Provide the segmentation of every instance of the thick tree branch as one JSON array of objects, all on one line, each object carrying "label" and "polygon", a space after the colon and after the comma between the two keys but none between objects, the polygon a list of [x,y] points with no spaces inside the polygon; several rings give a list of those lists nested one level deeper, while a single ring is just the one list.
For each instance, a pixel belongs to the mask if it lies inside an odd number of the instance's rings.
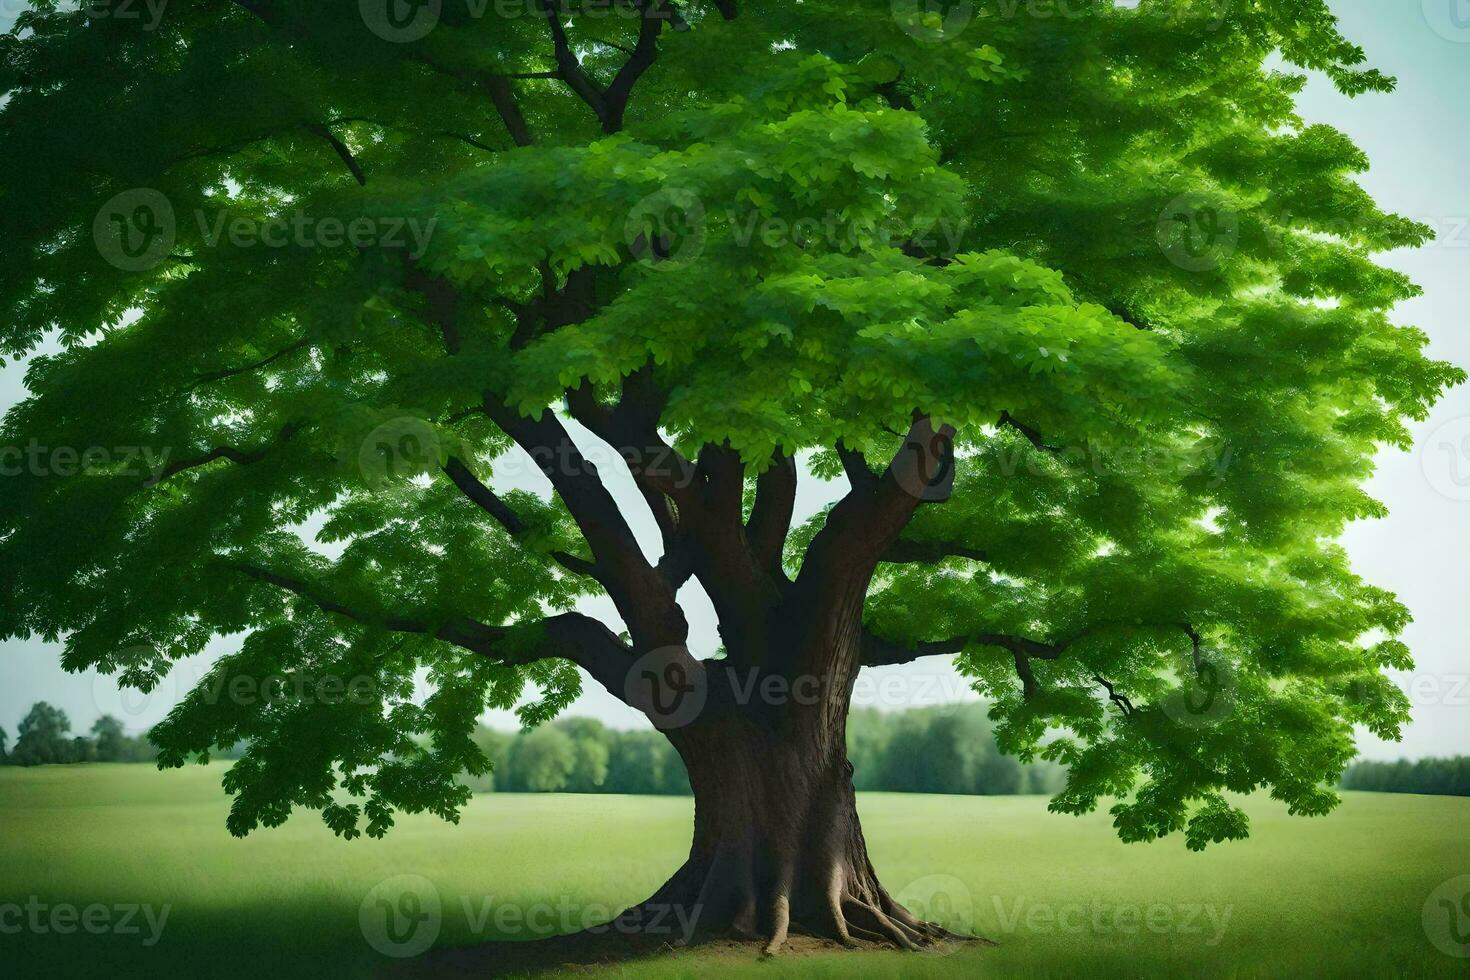
[{"label": "thick tree branch", "polygon": [[321,124],[313,124],[306,127],[310,131],[326,140],[349,169],[357,183],[361,186],[366,186],[366,176],[361,166],[347,145],[333,133],[328,126]]},{"label": "thick tree branch", "polygon": [[874,473],[871,466],[864,455],[858,450],[848,448],[842,440],[838,440],[835,449],[851,487],[870,487],[876,485],[879,480],[878,474]]},{"label": "thick tree branch", "polygon": [[777,450],[773,455],[772,464],[757,477],[755,499],[746,529],[747,538],[758,563],[772,576],[784,582],[783,553],[793,514],[798,481],[797,465],[794,458]]},{"label": "thick tree branch", "polygon": [[574,418],[623,456],[638,486],[670,498],[684,511],[696,505],[696,486],[699,476],[696,466],[665,441],[659,430],[659,421],[668,396],[654,380],[652,364],[648,364],[624,378],[619,402],[611,406],[601,404],[588,385],[567,393],[567,406]]},{"label": "thick tree branch", "polygon": [[484,401],[486,415],[524,449],[557,491],[590,545],[601,580],[626,622],[638,648],[645,649],[682,643],[687,638],[688,624],[664,578],[644,556],[621,511],[597,473],[595,465],[583,456],[554,412],[545,410],[537,420],[517,415],[488,392]]},{"label": "thick tree branch", "polygon": [[523,147],[531,145],[535,141],[532,132],[521,110],[512,87],[511,80],[502,76],[488,76],[485,83],[493,105],[516,146]]},{"label": "thick tree branch", "polygon": [[251,372],[267,366],[288,355],[309,345],[310,338],[304,337],[269,355],[250,363],[233,368],[223,369],[198,375],[195,381],[184,390],[191,391],[205,384]]},{"label": "thick tree branch", "polygon": [[[176,460],[166,465],[158,475],[145,482],[144,486],[154,486],[182,472],[203,466],[222,459],[241,465],[249,465],[259,462],[267,456],[271,448],[269,444],[253,450],[241,450],[231,446],[219,446],[192,457]],[[279,431],[273,443],[284,443],[290,441],[303,427],[295,423],[288,423]]]},{"label": "thick tree branch", "polygon": [[983,633],[955,637],[934,641],[922,641],[909,645],[881,638],[869,632],[864,632],[862,666],[890,666],[908,663],[925,656],[958,654],[968,646],[975,645],[999,647],[1026,659],[1057,660],[1069,644],[1050,644],[1028,638],[1005,634]]},{"label": "thick tree branch", "polygon": [[[386,630],[432,637],[509,665],[525,665],[549,658],[565,659],[579,665],[613,695],[626,703],[627,671],[634,659],[631,651],[607,626],[582,613],[570,612],[552,616],[531,627],[519,624],[514,628],[488,625],[467,617],[456,617],[438,623],[406,616],[377,612],[344,603],[316,584],[255,565],[222,559],[221,564],[258,581],[303,597],[323,611]],[[541,634],[539,643],[526,645],[523,640],[531,629],[539,628]],[[505,642],[514,636],[516,643]]]},{"label": "thick tree branch", "polygon": [[[497,522],[505,530],[514,537],[522,537],[530,530],[522,518],[492,490],[482,482],[457,457],[450,457],[443,466],[444,472],[463,494]],[[600,581],[595,564],[565,551],[558,550],[548,553],[556,562],[568,570]]]},{"label": "thick tree branch", "polygon": [[1001,415],[997,422],[997,426],[1009,426],[1026,438],[1035,448],[1049,452],[1057,452],[1057,449],[1046,444],[1040,432],[1020,422],[1006,411],[1002,411]]},{"label": "thick tree branch", "polygon": [[985,551],[953,543],[916,541],[899,538],[883,555],[882,561],[886,563],[899,564],[921,564],[932,565],[949,558],[962,558],[985,563],[990,559]]},{"label": "thick tree branch", "polygon": [[638,39],[631,55],[614,77],[603,96],[603,110],[601,114],[604,131],[615,134],[622,129],[627,105],[634,86],[657,58],[657,41],[669,13],[664,9],[664,0],[635,0],[641,13]]},{"label": "thick tree branch", "polygon": [[588,105],[601,122],[606,126],[606,110],[602,91],[582,66],[570,43],[555,0],[538,0],[551,34],[559,75],[572,91]]},{"label": "thick tree branch", "polygon": [[1114,685],[1099,675],[1094,674],[1092,679],[1105,689],[1110,699],[1117,704],[1125,716],[1131,715],[1134,709],[1131,701],[1128,697],[1117,692]]},{"label": "thick tree branch", "polygon": [[917,413],[903,443],[880,478],[865,481],[858,466],[859,456],[841,447],[845,465],[850,461],[857,478],[851,489],[829,513],[825,525],[814,538],[798,579],[798,588],[811,588],[820,593],[839,577],[849,580],[844,602],[861,596],[878,562],[891,549],[915,511],[941,477],[954,465],[953,428],[945,425],[936,431],[928,417]]},{"label": "thick tree branch", "polygon": [[222,559],[220,563],[251,578],[303,597],[324,611],[343,616],[358,622],[392,631],[432,636],[477,653],[493,655],[494,644],[508,633],[505,628],[489,626],[466,617],[457,617],[441,623],[433,623],[423,619],[369,610],[348,604],[331,595],[321,585],[248,563]]},{"label": "thick tree branch", "polygon": [[405,267],[404,284],[424,297],[427,304],[431,322],[439,329],[443,345],[448,354],[455,355],[460,352],[462,344],[459,327],[459,294],[451,282],[442,276],[423,272],[405,253],[402,257]]}]

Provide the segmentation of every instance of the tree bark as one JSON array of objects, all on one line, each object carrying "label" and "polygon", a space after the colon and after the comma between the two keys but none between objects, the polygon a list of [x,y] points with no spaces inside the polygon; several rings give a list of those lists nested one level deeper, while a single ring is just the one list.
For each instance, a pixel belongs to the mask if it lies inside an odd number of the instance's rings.
[{"label": "tree bark", "polygon": [[665,732],[687,766],[695,804],[694,832],[688,860],[651,898],[625,913],[628,922],[689,921],[700,938],[732,936],[764,940],[766,953],[775,952],[792,932],[831,939],[848,946],[866,942],[890,944],[910,949],[958,937],[907,912],[882,886],[871,863],[858,814],[846,744],[846,720],[853,679],[848,674],[791,677],[716,662],[707,666],[708,702],[693,721]]}]

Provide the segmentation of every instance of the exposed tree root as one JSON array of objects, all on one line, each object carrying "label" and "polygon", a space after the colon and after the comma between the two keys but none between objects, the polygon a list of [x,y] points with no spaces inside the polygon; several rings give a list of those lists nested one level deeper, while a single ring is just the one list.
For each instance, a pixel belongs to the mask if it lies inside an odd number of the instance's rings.
[{"label": "exposed tree root", "polygon": [[[529,941],[497,941],[437,952],[386,970],[384,976],[435,978],[533,976],[575,965],[611,964],[661,956],[685,948],[707,948],[711,954],[764,956],[814,954],[827,949],[891,949],[945,952],[963,943],[995,944],[986,939],[958,935],[938,925],[919,920],[879,888],[867,897],[858,893],[872,889],[829,891],[821,909],[793,909],[791,896],[783,891],[769,895],[764,908],[750,906],[751,891],[740,895],[734,905],[718,902],[708,879],[691,889],[686,868],[648,901],[625,911],[607,925],[577,933]],[[676,889],[686,895],[735,908],[735,913],[719,921],[701,921],[688,935],[669,929],[667,912]]]}]

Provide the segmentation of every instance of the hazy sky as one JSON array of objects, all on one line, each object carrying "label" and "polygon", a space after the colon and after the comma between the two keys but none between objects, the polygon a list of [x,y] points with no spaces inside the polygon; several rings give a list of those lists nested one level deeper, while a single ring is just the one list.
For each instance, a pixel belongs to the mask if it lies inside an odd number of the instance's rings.
[{"label": "hazy sky", "polygon": [[[1365,47],[1373,64],[1400,79],[1397,94],[1348,100],[1315,78],[1300,107],[1307,120],[1330,123],[1351,135],[1375,165],[1362,181],[1382,206],[1434,226],[1440,240],[1418,251],[1389,254],[1384,261],[1408,273],[1425,288],[1425,295],[1398,308],[1398,321],[1417,325],[1431,335],[1433,355],[1470,366],[1470,337],[1462,327],[1462,313],[1470,301],[1470,58],[1470,0],[1333,0],[1347,35]],[[1370,488],[1393,512],[1386,520],[1352,526],[1345,540],[1358,572],[1374,583],[1397,592],[1416,616],[1406,636],[1419,667],[1400,679],[1414,704],[1414,718],[1399,746],[1364,735],[1359,741],[1365,755],[1378,758],[1470,753],[1470,656],[1463,607],[1470,599],[1464,551],[1470,540],[1470,385],[1452,392],[1417,431],[1417,451],[1384,453]],[[0,725],[11,731],[33,701],[45,699],[66,710],[77,730],[85,730],[100,713],[113,713],[137,731],[155,723],[208,666],[210,653],[181,663],[152,695],[120,691],[109,677],[61,671],[58,646],[33,640],[0,643]],[[895,708],[973,697],[944,658],[929,658],[912,665],[865,672],[856,696],[860,703]],[[624,728],[646,723],[588,679],[585,694],[572,710]],[[697,653],[709,652],[716,642],[710,603],[691,585],[681,594],[696,632],[690,643]],[[22,397],[24,364],[0,366],[0,410]],[[797,518],[813,513],[843,487],[804,481]],[[0,27],[9,27],[14,4],[0,2]],[[637,499],[627,479],[616,491],[622,500]],[[639,530],[647,542],[657,538],[647,520]],[[588,604],[588,612],[611,614],[608,604]],[[510,728],[514,720],[501,714],[490,721]]]}]

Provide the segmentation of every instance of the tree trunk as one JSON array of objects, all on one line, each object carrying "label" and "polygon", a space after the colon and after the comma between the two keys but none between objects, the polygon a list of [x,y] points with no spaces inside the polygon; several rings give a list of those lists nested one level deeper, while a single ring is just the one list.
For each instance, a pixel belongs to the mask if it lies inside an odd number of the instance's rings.
[{"label": "tree trunk", "polygon": [[695,802],[694,836],[688,860],[652,898],[624,914],[636,921],[687,922],[701,938],[728,935],[765,940],[767,953],[776,951],[791,930],[855,946],[860,940],[914,948],[942,939],[959,938],[910,914],[880,885],[869,858],[857,811],[844,734],[851,682],[822,693],[820,685],[775,684],[776,694],[756,694],[763,686],[732,668],[711,670],[709,704],[696,720],[666,732],[687,767]]}]

